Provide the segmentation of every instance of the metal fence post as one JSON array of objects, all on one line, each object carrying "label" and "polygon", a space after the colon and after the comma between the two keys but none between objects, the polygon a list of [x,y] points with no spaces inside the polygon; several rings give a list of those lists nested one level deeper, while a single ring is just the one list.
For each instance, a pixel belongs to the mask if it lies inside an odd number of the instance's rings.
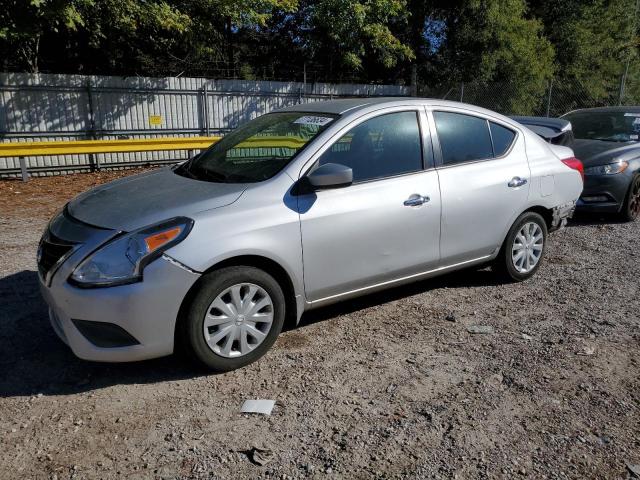
[{"label": "metal fence post", "polygon": [[418,96],[418,92],[417,69],[417,65],[415,64],[413,66],[412,64],[411,74],[410,96],[416,97]]},{"label": "metal fence post", "polygon": [[[95,120],[93,98],[93,94],[92,87],[90,79],[86,81],[86,86],[88,101],[89,132],[90,139],[96,140],[97,138],[95,124]],[[100,166],[99,159],[93,154],[89,154],[88,157],[89,158],[90,170],[93,171],[100,170]]]},{"label": "metal fence post", "polygon": [[204,129],[206,136],[210,136],[209,119],[208,96],[208,90],[206,80],[203,86],[203,102],[204,100],[203,108],[203,112],[204,120],[203,118]]},{"label": "metal fence post", "polygon": [[626,78],[628,73],[628,69],[627,71],[629,65],[627,64],[625,71],[621,77],[619,92],[618,106],[619,105],[620,107],[623,103],[623,100],[625,92],[626,84]]},{"label": "metal fence post", "polygon": [[550,117],[550,110],[551,102],[553,87],[553,77],[550,81],[549,86],[549,90],[547,102],[546,117]]},{"label": "metal fence post", "polygon": [[463,102],[464,96],[464,82],[461,82],[461,89],[460,98],[460,102]]},{"label": "metal fence post", "polygon": [[306,66],[306,62],[304,62],[303,65],[303,88],[304,92],[303,92],[306,97],[307,94],[307,79]]}]

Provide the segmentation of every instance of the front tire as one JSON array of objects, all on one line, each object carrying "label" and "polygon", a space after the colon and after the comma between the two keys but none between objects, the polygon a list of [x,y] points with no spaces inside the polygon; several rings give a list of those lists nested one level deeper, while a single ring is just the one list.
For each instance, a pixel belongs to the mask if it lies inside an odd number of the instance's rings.
[{"label": "front tire", "polygon": [[185,315],[181,324],[183,341],[188,352],[200,363],[213,372],[224,372],[240,368],[257,360],[265,354],[274,343],[282,329],[285,317],[285,300],[283,292],[279,284],[271,275],[255,267],[235,266],[220,269],[207,274],[201,279],[197,290],[186,310]]},{"label": "front tire", "polygon": [[532,277],[538,270],[544,257],[548,234],[546,222],[540,214],[533,212],[525,212],[517,218],[508,233],[494,265],[500,275],[510,281],[520,282]]},{"label": "front tire", "polygon": [[632,180],[624,203],[622,207],[621,215],[623,220],[630,222],[635,221],[640,215],[640,175],[635,175]]}]

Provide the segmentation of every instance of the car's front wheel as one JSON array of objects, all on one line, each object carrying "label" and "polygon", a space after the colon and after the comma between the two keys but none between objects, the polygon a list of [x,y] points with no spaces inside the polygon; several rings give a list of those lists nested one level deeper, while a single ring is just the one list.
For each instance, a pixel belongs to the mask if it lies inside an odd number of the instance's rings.
[{"label": "car's front wheel", "polygon": [[627,196],[623,205],[621,213],[624,221],[635,221],[640,215],[640,174],[638,174],[633,177]]},{"label": "car's front wheel", "polygon": [[197,290],[186,310],[181,325],[185,345],[194,358],[212,371],[223,372],[237,369],[255,361],[265,354],[275,341],[282,329],[285,316],[285,301],[283,292],[277,281],[269,274],[257,268],[245,266],[235,266],[220,269],[207,274],[201,279]]},{"label": "car's front wheel", "polygon": [[499,254],[494,264],[500,274],[510,280],[518,282],[525,280],[534,275],[541,265],[544,256],[548,232],[546,222],[540,214],[533,212],[525,212],[516,220],[509,231]]}]

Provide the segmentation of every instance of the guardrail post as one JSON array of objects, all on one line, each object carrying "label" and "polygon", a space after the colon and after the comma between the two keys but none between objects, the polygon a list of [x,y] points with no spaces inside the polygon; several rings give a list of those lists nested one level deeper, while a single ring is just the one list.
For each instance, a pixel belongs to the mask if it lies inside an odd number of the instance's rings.
[{"label": "guardrail post", "polygon": [[[87,91],[88,103],[89,131],[90,139],[97,140],[95,125],[95,121],[93,99],[93,95],[91,81],[87,79],[86,87]],[[88,154],[89,162],[91,171],[100,171],[100,166],[99,159],[92,153]]]},{"label": "guardrail post", "polygon": [[29,176],[25,157],[19,157],[19,161],[21,172],[22,181],[26,182],[29,180]]}]

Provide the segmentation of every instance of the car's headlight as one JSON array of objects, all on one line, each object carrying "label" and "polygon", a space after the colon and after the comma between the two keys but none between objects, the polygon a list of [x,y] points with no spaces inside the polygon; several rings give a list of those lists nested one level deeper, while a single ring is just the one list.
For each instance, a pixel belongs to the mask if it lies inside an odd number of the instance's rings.
[{"label": "car's headlight", "polygon": [[152,261],[162,255],[164,251],[182,241],[189,233],[193,225],[193,220],[183,217],[178,217],[161,223],[119,236],[109,242],[90,255],[75,269],[70,278],[71,283],[81,287],[95,287],[120,285],[141,280],[144,267]]},{"label": "car's headlight", "polygon": [[624,161],[620,161],[618,162],[604,165],[589,167],[585,169],[585,175],[612,175],[620,173],[624,171],[628,166],[628,162]]}]

